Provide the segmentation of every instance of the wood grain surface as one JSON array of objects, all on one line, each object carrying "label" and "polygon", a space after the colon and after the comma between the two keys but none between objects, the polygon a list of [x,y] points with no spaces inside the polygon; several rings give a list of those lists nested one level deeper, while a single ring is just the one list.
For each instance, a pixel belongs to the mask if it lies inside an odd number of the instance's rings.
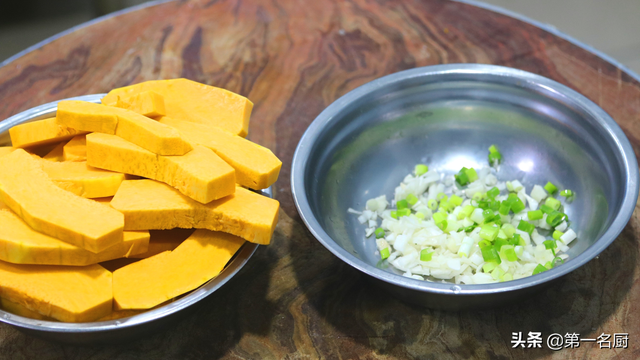
[{"label": "wood grain surface", "polygon": [[[601,106],[619,123],[640,156],[640,84],[616,66],[571,43],[525,22],[466,4],[440,0],[228,0],[170,2],[121,14],[79,29],[33,51],[0,68],[0,120],[34,106],[62,98],[107,91],[112,88],[152,79],[184,77],[234,91],[250,98],[255,104],[248,138],[274,150],[284,164],[274,191],[283,208],[272,245],[260,248],[246,267],[232,280],[174,328],[119,346],[81,347],[62,345],[27,336],[7,325],[0,324],[0,358],[13,359],[149,359],[172,358],[331,359],[414,358],[431,359],[640,358],[640,271],[638,264],[640,225],[637,210],[619,238],[599,257],[528,300],[499,310],[452,313],[430,310],[400,302],[370,284],[362,273],[343,263],[322,247],[304,227],[293,205],[289,181],[291,160],[298,141],[310,122],[331,102],[361,84],[400,70],[441,63],[474,62],[510,66],[542,75],[574,88]],[[552,333],[576,333],[593,339],[602,333],[629,333],[628,349],[600,349],[593,342],[555,352],[548,349],[513,349],[510,340],[513,331]]]}]

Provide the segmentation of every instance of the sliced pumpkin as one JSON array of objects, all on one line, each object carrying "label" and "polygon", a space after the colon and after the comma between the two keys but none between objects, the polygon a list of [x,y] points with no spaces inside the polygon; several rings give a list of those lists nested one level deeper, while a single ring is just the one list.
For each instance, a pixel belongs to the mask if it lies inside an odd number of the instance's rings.
[{"label": "sliced pumpkin", "polygon": [[57,123],[56,118],[47,118],[49,119],[40,120],[17,125],[9,129],[13,148],[23,148],[55,143],[68,140],[79,134],[85,134],[86,132],[82,131],[63,125]]}]

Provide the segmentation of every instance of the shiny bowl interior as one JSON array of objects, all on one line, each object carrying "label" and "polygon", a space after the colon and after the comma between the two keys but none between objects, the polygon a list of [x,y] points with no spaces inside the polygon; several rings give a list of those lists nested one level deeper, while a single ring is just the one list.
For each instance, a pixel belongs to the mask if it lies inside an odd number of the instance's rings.
[{"label": "shiny bowl interior", "polygon": [[[197,289],[165,305],[134,316],[109,321],[80,323],[67,323],[37,320],[23,317],[0,309],[0,321],[15,326],[25,332],[41,337],[62,342],[79,344],[112,343],[127,341],[158,330],[180,319],[190,307],[214,292],[230,280],[248,261],[258,248],[257,244],[246,242],[220,274]],[[0,146],[11,145],[8,129],[19,124],[55,116],[57,102],[52,102],[25,111],[0,122]],[[72,98],[74,100],[80,100],[98,103],[105,94],[93,94]],[[263,195],[272,197],[271,188],[262,191]]]},{"label": "shiny bowl interior", "polygon": [[[364,85],[341,97],[317,117],[300,140],[292,165],[292,192],[301,217],[315,237],[339,258],[376,279],[406,294],[409,289],[408,300],[433,307],[459,309],[483,304],[482,296],[520,290],[545,283],[570,272],[596,256],[616,238],[631,217],[638,195],[638,167],[634,153],[626,137],[611,117],[582,95],[556,82],[534,74],[505,67],[476,64],[453,64],[412,69],[387,76]],[[519,179],[527,188],[550,181],[577,194],[573,203],[565,208],[578,235],[567,255],[571,257],[565,264],[535,276],[496,284],[470,285],[423,281],[406,278],[391,267],[380,266],[374,238],[364,238],[365,227],[357,221],[357,215],[347,214],[347,208],[362,210],[367,199],[384,194],[393,199],[393,190],[419,162],[448,175],[456,173],[463,167],[480,168],[487,163],[488,146],[497,144],[505,157],[497,175],[500,180]],[[425,298],[419,294],[445,296]]]}]

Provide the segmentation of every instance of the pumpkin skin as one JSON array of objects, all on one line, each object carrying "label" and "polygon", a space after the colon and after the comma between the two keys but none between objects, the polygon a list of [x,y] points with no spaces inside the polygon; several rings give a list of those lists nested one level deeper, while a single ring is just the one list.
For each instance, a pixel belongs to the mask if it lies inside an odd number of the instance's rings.
[{"label": "pumpkin skin", "polygon": [[110,134],[118,136],[156,154],[163,155],[183,155],[192,150],[191,144],[184,140],[176,130],[149,118],[129,110],[76,100],[66,100],[58,103],[56,118],[58,124],[67,126],[78,130]]},{"label": "pumpkin skin", "polygon": [[245,241],[239,237],[224,233],[205,230],[197,230],[172,251],[166,251],[123,267],[113,272],[113,284],[114,304],[115,310],[149,309],[168,300],[197,288],[220,273],[224,267]]}]

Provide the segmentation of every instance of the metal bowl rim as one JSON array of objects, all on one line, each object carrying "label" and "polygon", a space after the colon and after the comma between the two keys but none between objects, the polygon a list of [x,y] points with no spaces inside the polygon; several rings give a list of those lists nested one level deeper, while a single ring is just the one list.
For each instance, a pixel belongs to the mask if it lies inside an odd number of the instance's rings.
[{"label": "metal bowl rim", "polygon": [[[178,312],[196,303],[215,292],[240,271],[253,255],[258,248],[258,244],[245,242],[232,260],[219,275],[192,291],[187,295],[177,300],[157,308],[132,316],[113,320],[97,322],[73,323],[39,320],[23,317],[0,309],[0,322],[21,328],[40,332],[59,333],[95,333],[126,329],[150,323]],[[31,108],[6,119],[0,123],[0,133],[6,132],[9,128],[35,118],[51,114],[56,107],[59,100]],[[91,94],[62,100],[79,100],[93,102],[98,102],[107,94]],[[270,188],[263,191],[266,196],[272,197],[272,190]]]},{"label": "metal bowl rim", "polygon": [[[291,173],[291,190],[295,205],[304,223],[317,240],[326,248],[343,261],[366,274],[388,283],[409,289],[429,293],[464,296],[502,293],[536,286],[561,277],[573,271],[598,255],[616,239],[632,216],[638,197],[638,166],[633,148],[620,127],[604,110],[581,94],[564,85],[542,76],[525,71],[502,66],[481,64],[448,64],[429,66],[405,70],[382,77],[360,86],[339,98],[318,115],[301,137],[293,157]],[[541,91],[552,92],[567,99],[589,114],[614,142],[622,162],[626,180],[622,202],[617,214],[605,233],[580,255],[567,261],[561,266],[539,274],[511,281],[491,284],[459,284],[424,281],[408,278],[379,269],[364,262],[342,248],[327,234],[313,214],[305,191],[304,174],[310,153],[322,130],[351,103],[360,99],[377,90],[418,77],[438,77],[463,74],[487,75],[493,77],[498,81],[501,77],[523,81],[523,87],[534,87]]]}]

